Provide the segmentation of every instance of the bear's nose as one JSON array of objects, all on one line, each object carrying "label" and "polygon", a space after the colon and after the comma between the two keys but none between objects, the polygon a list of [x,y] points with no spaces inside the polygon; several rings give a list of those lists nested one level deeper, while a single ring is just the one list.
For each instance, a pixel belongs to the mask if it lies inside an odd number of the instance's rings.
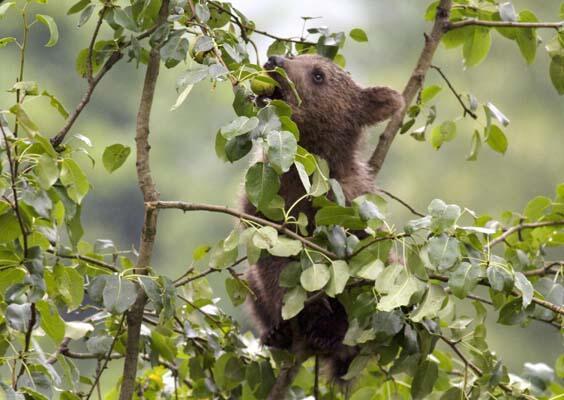
[{"label": "bear's nose", "polygon": [[284,57],[276,56],[270,56],[264,66],[265,69],[273,69],[277,67],[283,67],[284,61]]}]

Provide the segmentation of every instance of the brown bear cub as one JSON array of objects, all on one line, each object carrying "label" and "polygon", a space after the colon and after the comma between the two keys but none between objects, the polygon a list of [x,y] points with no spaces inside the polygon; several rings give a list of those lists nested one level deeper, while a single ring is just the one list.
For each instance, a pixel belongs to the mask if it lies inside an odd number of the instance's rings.
[{"label": "brown bear cub", "polygon": [[[367,163],[361,159],[360,150],[363,128],[386,119],[403,106],[403,98],[398,92],[386,87],[376,87],[362,88],[353,81],[349,74],[328,59],[317,55],[303,55],[294,57],[270,57],[264,69],[283,68],[295,87],[302,102],[298,106],[298,100],[285,79],[275,72],[270,75],[280,83],[271,98],[284,100],[291,106],[293,119],[300,131],[300,146],[328,161],[331,177],[340,183],[348,202],[361,195],[373,191],[373,177]],[[266,256],[248,268],[247,279],[254,294],[249,301],[263,343],[268,346],[287,349],[299,342],[302,351],[321,356],[328,365],[331,375],[336,378],[345,375],[357,350],[342,343],[348,327],[347,315],[343,306],[338,300],[325,296],[306,304],[305,308],[291,321],[286,321],[280,316],[285,290],[279,286],[280,273],[291,259]],[[306,193],[296,170],[293,166],[290,171],[282,176],[279,194],[284,198],[287,208]],[[315,210],[310,201],[303,199],[291,213],[297,217],[300,212],[305,213],[310,223],[314,220]],[[259,214],[252,204],[244,199],[245,212],[255,215]]]}]

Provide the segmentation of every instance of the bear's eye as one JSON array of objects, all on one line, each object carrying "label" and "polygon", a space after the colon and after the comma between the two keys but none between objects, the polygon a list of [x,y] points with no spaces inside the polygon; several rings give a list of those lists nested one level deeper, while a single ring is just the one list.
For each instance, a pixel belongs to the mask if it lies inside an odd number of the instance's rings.
[{"label": "bear's eye", "polygon": [[315,71],[312,73],[312,77],[315,83],[319,84],[323,82],[325,77],[324,78],[324,74],[320,71]]}]

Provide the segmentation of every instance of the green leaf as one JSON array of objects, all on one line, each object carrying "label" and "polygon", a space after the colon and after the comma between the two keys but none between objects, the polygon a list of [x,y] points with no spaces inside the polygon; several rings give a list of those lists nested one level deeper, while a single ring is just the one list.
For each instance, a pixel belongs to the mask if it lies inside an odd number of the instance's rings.
[{"label": "green leaf", "polygon": [[106,170],[111,173],[121,167],[128,157],[131,151],[130,146],[125,146],[121,144],[114,144],[105,148],[102,158],[103,164]]},{"label": "green leaf", "polygon": [[91,0],[80,0],[72,6],[71,7],[67,12],[67,15],[71,15],[77,13],[81,11],[88,5],[91,3]]},{"label": "green leaf", "polygon": [[468,34],[464,43],[463,50],[464,62],[467,67],[475,66],[481,63],[487,56],[491,46],[491,38],[489,28],[481,27],[473,27],[472,31]]},{"label": "green leaf", "polygon": [[294,158],[297,150],[297,141],[295,137],[292,133],[285,131],[281,131],[271,130],[267,136],[268,150],[268,158],[273,167],[279,171],[277,172],[287,172],[294,162]]},{"label": "green leaf", "polygon": [[45,332],[57,345],[63,340],[65,332],[65,324],[60,316],[58,311],[56,307],[52,304],[44,300],[41,300],[36,303],[36,307],[41,317],[40,322],[42,328]]},{"label": "green leaf", "polygon": [[6,321],[11,328],[23,333],[27,331],[30,323],[31,317],[31,304],[29,303],[22,304],[12,303],[6,308],[4,317]]},{"label": "green leaf", "polygon": [[58,180],[59,175],[59,171],[57,161],[52,158],[46,154],[41,154],[38,159],[37,163],[34,170],[37,174],[39,183],[42,189],[47,190]]},{"label": "green leaf", "polygon": [[78,21],[77,27],[79,28],[88,22],[88,21],[92,15],[95,8],[95,4],[89,4],[84,9],[81,14],[79,18],[79,23]]},{"label": "green leaf", "polygon": [[342,260],[332,261],[330,268],[330,279],[327,286],[325,290],[328,295],[332,297],[342,293],[350,276],[349,270],[348,266],[346,262]]},{"label": "green leaf", "polygon": [[53,270],[54,276],[54,281],[56,285],[55,290],[59,293],[69,310],[73,310],[79,307],[82,303],[84,296],[84,280],[81,274],[75,269],[71,267],[65,267],[60,265],[56,265]]},{"label": "green leaf", "polygon": [[492,124],[486,130],[486,143],[495,151],[504,155],[507,150],[508,146],[508,142],[506,137],[502,130],[496,125]]},{"label": "green leaf", "polygon": [[556,56],[552,57],[550,64],[549,71],[550,77],[554,87],[560,95],[564,95],[564,56]]},{"label": "green leaf", "polygon": [[16,104],[10,108],[9,111],[16,116],[17,122],[32,136],[38,134],[39,129],[35,123],[31,120],[20,104]]},{"label": "green leaf", "polygon": [[300,241],[287,238],[281,236],[274,245],[274,246],[268,249],[269,253],[277,257],[288,257],[297,255],[302,249],[302,244]]},{"label": "green leaf", "polygon": [[128,310],[131,305],[135,302],[137,295],[137,289],[134,283],[121,277],[112,275],[107,278],[103,293],[103,303],[106,310],[113,314],[121,314]]},{"label": "green leaf", "polygon": [[16,42],[16,38],[14,37],[3,37],[5,38],[0,38],[0,48],[2,48],[9,44],[10,43]]},{"label": "green leaf", "polygon": [[45,47],[53,47],[58,41],[59,35],[57,26],[53,18],[47,15],[37,14],[36,16],[36,20],[48,27],[50,37],[49,41],[45,45]]},{"label": "green leaf", "polygon": [[295,261],[287,264],[284,268],[280,274],[279,283],[281,287],[292,288],[298,285],[300,281],[301,271],[302,273],[302,268],[300,263]]},{"label": "green leaf", "polygon": [[442,89],[442,87],[437,85],[432,85],[425,88],[421,91],[421,95],[420,97],[422,105],[427,103],[435,97]]},{"label": "green leaf", "polygon": [[0,244],[10,242],[16,239],[20,236],[21,232],[20,226],[17,218],[14,214],[10,213],[7,213],[0,215],[0,225],[3,229],[0,229]]},{"label": "green leaf", "polygon": [[515,287],[521,292],[522,298],[522,307],[524,308],[528,307],[531,303],[533,297],[534,289],[531,283],[523,273],[519,272],[515,272]]},{"label": "green leaf", "polygon": [[288,291],[285,295],[283,299],[282,314],[282,319],[287,320],[295,316],[303,309],[304,305],[307,295],[306,291],[302,287],[298,286]]},{"label": "green leaf", "polygon": [[192,257],[194,261],[198,261],[205,257],[209,252],[211,248],[209,245],[200,245],[193,250]]},{"label": "green leaf", "polygon": [[64,159],[62,163],[62,168],[60,176],[60,180],[66,188],[68,196],[76,203],[80,204],[90,188],[90,185],[87,178],[77,163],[72,159]]},{"label": "green leaf", "polygon": [[264,226],[257,230],[253,236],[252,241],[255,246],[260,249],[269,249],[273,247],[277,243],[278,239],[278,232],[272,227],[268,226]]},{"label": "green leaf", "polygon": [[189,50],[190,44],[188,39],[181,31],[177,31],[170,35],[168,39],[165,44],[161,48],[160,53],[162,57],[165,61],[165,66],[168,68],[173,68],[181,62],[185,60]]},{"label": "green leaf", "polygon": [[123,9],[121,8],[114,8],[114,22],[126,29],[131,31],[138,32],[139,29],[131,14],[130,8]]},{"label": "green leaf", "polygon": [[310,267],[305,269],[302,273],[300,277],[300,282],[303,288],[308,291],[316,291],[322,289],[329,281],[331,277],[328,265],[316,263]]},{"label": "green leaf", "polygon": [[487,270],[487,274],[488,280],[492,288],[496,291],[509,293],[513,289],[514,280],[512,274],[504,268],[500,266],[494,265],[490,265]]},{"label": "green leaf", "polygon": [[498,319],[497,323],[504,325],[514,325],[521,324],[525,320],[527,316],[523,308],[521,299],[513,299],[502,306],[500,310]]},{"label": "green leaf", "polygon": [[[377,282],[377,285],[380,284],[380,290],[385,285],[384,292],[387,294],[381,298],[377,305],[377,309],[381,311],[391,311],[396,308],[410,304],[412,296],[421,289],[421,284],[415,277],[411,275],[401,266],[391,267],[384,268],[384,272],[392,273],[392,279],[383,278],[381,282]],[[394,268],[396,271],[387,272]],[[384,284],[384,282],[388,282],[392,284]]]},{"label": "green leaf", "polygon": [[456,238],[443,234],[442,235],[430,238],[428,244],[428,248],[429,260],[433,266],[435,266],[440,272],[451,268],[456,263],[460,256],[459,242]]},{"label": "green leaf", "polygon": [[[563,379],[564,377],[564,354],[561,354],[558,358],[556,362],[555,369],[556,375],[559,377],[557,378]],[[564,4],[563,6],[563,12],[564,10]]]},{"label": "green leaf", "polygon": [[537,196],[530,200],[527,204],[524,209],[523,213],[526,218],[531,221],[535,221],[540,219],[546,212],[546,210],[553,204],[550,198],[543,196]]},{"label": "green leaf", "polygon": [[287,44],[285,41],[275,40],[269,46],[267,50],[267,56],[280,55],[284,55],[287,53],[288,47],[287,49]]},{"label": "green leaf", "polygon": [[246,175],[245,184],[246,193],[250,202],[258,209],[266,208],[270,202],[278,192],[280,185],[280,180],[274,169],[267,164],[259,162],[249,168]]},{"label": "green leaf", "polygon": [[14,1],[9,1],[3,4],[0,4],[0,20],[5,17],[5,13],[6,14],[10,7],[14,6],[17,3]]},{"label": "green leaf", "polygon": [[54,107],[64,119],[68,118],[69,114],[68,112],[61,102],[53,95],[48,92],[48,91],[44,90],[41,94],[41,95],[49,98],[50,100],[50,105]]},{"label": "green leaf", "polygon": [[234,263],[236,260],[238,254],[238,250],[237,246],[230,248],[229,246],[225,246],[225,240],[220,240],[217,244],[213,246],[210,252],[210,258],[209,263],[210,267],[215,268],[224,268]]},{"label": "green leaf", "polygon": [[[515,34],[517,43],[521,53],[529,65],[534,61],[536,55],[536,51],[538,42],[536,33],[536,29],[526,28],[516,30]],[[538,22],[538,19],[535,14],[528,10],[524,10],[519,13],[519,22]]]},{"label": "green leaf", "polygon": [[411,315],[411,320],[415,322],[421,322],[425,318],[432,319],[437,316],[442,307],[444,301],[446,297],[444,290],[441,286],[434,285],[430,285],[424,300],[416,309]]},{"label": "green leaf", "polygon": [[438,365],[434,362],[426,360],[418,366],[411,387],[411,393],[414,400],[425,399],[432,391],[434,385],[438,377]]},{"label": "green leaf", "polygon": [[225,282],[226,291],[234,306],[238,306],[244,303],[246,299],[249,292],[247,286],[242,283],[241,280],[232,278],[227,278]]},{"label": "green leaf", "polygon": [[359,28],[355,28],[351,30],[349,34],[352,39],[358,42],[367,42],[368,40],[367,33],[366,35],[365,31]]},{"label": "green leaf", "polygon": [[445,121],[439,126],[435,126],[431,133],[430,141],[432,145],[435,149],[439,149],[444,142],[450,141],[454,139],[456,135],[456,124],[452,121]]},{"label": "green leaf", "polygon": [[473,161],[477,160],[478,155],[482,144],[481,141],[480,134],[478,130],[474,130],[471,141],[471,149],[469,154],[466,159],[468,161]]},{"label": "green leaf", "polygon": [[220,129],[221,134],[224,138],[228,140],[246,133],[251,131],[257,127],[259,122],[258,118],[254,117],[249,118],[244,116],[240,116],[227,125]]},{"label": "green leaf", "polygon": [[363,229],[366,225],[361,219],[356,210],[350,207],[332,206],[322,207],[316,214],[315,219],[316,225],[341,225],[348,228],[355,229]]},{"label": "green leaf", "polygon": [[166,360],[170,362],[174,362],[176,355],[176,346],[172,338],[164,335],[155,329],[151,333],[151,346],[154,351],[161,356]]},{"label": "green leaf", "polygon": [[465,298],[477,285],[481,278],[482,274],[480,267],[471,264],[467,262],[461,262],[449,277],[448,283],[449,287],[454,295],[461,299]]}]

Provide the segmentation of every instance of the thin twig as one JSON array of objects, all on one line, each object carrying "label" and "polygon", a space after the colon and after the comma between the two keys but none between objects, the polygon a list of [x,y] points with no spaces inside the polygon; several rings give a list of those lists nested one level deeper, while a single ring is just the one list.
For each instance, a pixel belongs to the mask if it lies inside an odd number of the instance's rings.
[{"label": "thin twig", "polygon": [[92,61],[93,49],[101,26],[103,21],[103,18],[107,8],[104,6],[100,12],[98,20],[88,48],[87,69],[87,78],[89,85],[92,85],[93,77],[93,65]]},{"label": "thin twig", "polygon": [[[213,31],[211,31],[207,25],[203,24],[198,24],[203,34],[212,38],[213,44],[213,51],[219,62],[224,66],[227,71],[229,71],[229,68],[223,59],[221,52],[217,46],[215,39],[213,35]],[[193,19],[198,20],[198,18],[195,10],[195,6],[193,0],[187,0],[191,8]],[[233,87],[235,87],[238,83],[237,79],[229,72],[228,77]]]},{"label": "thin twig", "polygon": [[24,260],[28,255],[28,247],[27,232],[20,209],[16,186],[17,173],[17,165],[15,161],[12,157],[10,145],[4,128],[0,121],[0,128],[4,141],[6,154],[8,159],[9,168],[10,172],[11,188],[14,199],[13,209],[16,215],[20,228],[22,235],[23,240],[23,244]]},{"label": "thin twig", "polygon": [[306,246],[323,254],[332,259],[337,259],[338,257],[334,253],[303,237],[282,225],[253,215],[238,211],[229,207],[205,204],[181,202],[182,201],[157,201],[147,203],[146,207],[151,207],[157,209],[178,209],[184,211],[204,211],[228,214],[229,215],[245,220],[253,221],[264,226],[269,226],[286,235],[301,242]]},{"label": "thin twig", "polygon": [[211,267],[200,273],[196,275],[192,276],[187,276],[184,278],[180,279],[175,283],[175,287],[179,287],[184,285],[195,280],[202,278],[212,273],[227,270],[233,275],[237,273],[232,269],[247,259],[247,257],[245,256],[237,260],[229,266],[225,268],[219,268]]},{"label": "thin twig", "polygon": [[[51,139],[51,142],[55,148],[61,144],[78,117],[89,102],[94,91],[99,82],[104,76],[123,56],[122,51],[126,48],[131,45],[132,41],[125,41],[118,49],[113,52],[97,74],[90,80],[86,91],[79,103],[66,120],[65,124],[58,133],[58,134]],[[141,40],[151,35],[155,31],[158,26],[154,26],[154,27],[137,36],[136,40]]]},{"label": "thin twig", "polygon": [[450,11],[452,4],[452,0],[441,0],[437,8],[435,21],[431,33],[425,36],[425,44],[415,68],[412,73],[402,93],[405,102],[405,106],[394,114],[381,135],[379,139],[378,144],[370,159],[369,163],[372,168],[374,178],[376,178],[380,171],[394,139],[401,126],[406,113],[407,108],[411,104],[422,87],[425,77],[430,66],[435,52],[449,22]]},{"label": "thin twig", "polygon": [[35,303],[31,303],[30,309],[31,313],[30,317],[29,324],[25,333],[25,338],[24,349],[20,354],[21,364],[19,372],[16,378],[16,382],[23,374],[26,368],[25,355],[30,350],[31,337],[34,327],[34,326],[37,321],[36,308]]},{"label": "thin twig", "polygon": [[125,314],[123,314],[120,320],[119,325],[106,356],[105,355],[104,362],[96,375],[95,379],[88,393],[84,399],[89,400],[89,399],[98,383],[104,370],[106,369],[107,365],[112,358],[112,353],[116,343],[118,339],[121,334],[125,320]]},{"label": "thin twig", "polygon": [[424,214],[419,212],[407,203],[398,197],[388,191],[384,190],[385,189],[378,188],[377,191],[382,193],[398,202],[408,209],[411,213],[420,217],[425,217],[425,215]]},{"label": "thin twig", "polygon": [[[27,23],[27,18],[26,9],[29,3],[26,2],[23,7],[22,11],[22,15],[24,30],[23,38],[22,43],[20,47],[20,60],[19,73],[16,81],[21,82],[23,81],[25,61],[25,53],[28,41],[29,27]],[[21,96],[21,89],[16,89],[16,102],[19,104],[22,99]],[[14,129],[14,137],[17,137],[18,135],[19,124],[16,122]]]},{"label": "thin twig", "polygon": [[[448,345],[451,347],[451,348],[463,362],[467,366],[471,368],[474,373],[480,377],[483,376],[483,372],[473,363],[458,349],[457,344],[458,343],[451,340],[442,335],[439,335],[440,339],[444,341]],[[512,392],[511,388],[502,383],[497,384],[504,392],[508,393]]]},{"label": "thin twig", "polygon": [[468,114],[469,115],[475,120],[479,117],[470,109],[469,109],[463,101],[461,96],[456,90],[453,86],[450,81],[439,67],[434,65],[431,65],[430,69],[431,68],[437,71],[445,82],[446,82],[449,88],[456,98],[460,104],[464,111],[464,115]]},{"label": "thin twig", "polygon": [[249,30],[254,33],[280,41],[301,44],[316,45],[316,43],[307,41],[300,39],[287,38],[281,37],[274,35],[262,30],[259,30],[254,27],[249,27],[245,26],[238,16],[228,10],[219,4],[211,0],[208,4],[228,14],[232,18],[232,22],[239,26],[242,35],[246,36],[247,32],[245,31]]},{"label": "thin twig", "polygon": [[496,27],[519,28],[550,28],[558,30],[564,26],[564,21],[554,22],[524,22],[502,21],[490,21],[474,19],[464,19],[466,20],[446,23],[445,30],[447,31],[460,28],[467,26],[475,26]]},{"label": "thin twig", "polygon": [[494,239],[489,243],[488,248],[491,248],[497,244],[504,241],[511,235],[516,232],[520,232],[524,229],[533,229],[542,227],[557,226],[564,226],[564,220],[560,220],[558,221],[548,221],[529,223],[522,223],[518,225],[509,228],[505,231],[499,236]]},{"label": "thin twig", "polygon": [[[564,315],[564,307],[548,302],[548,301],[533,297],[532,302],[538,305],[548,309],[560,315]],[[432,273],[428,275],[430,279],[434,279],[443,282],[448,282],[449,278],[443,275]],[[491,287],[490,283],[486,280],[482,280],[478,282],[479,285],[484,286]],[[513,290],[511,294],[516,297],[521,297],[521,294],[517,290]]]},{"label": "thin twig", "polygon": [[99,266],[112,271],[113,272],[119,272],[119,270],[114,266],[110,264],[100,260],[90,257],[77,254],[66,254],[57,252],[53,249],[48,249],[45,251],[56,256],[56,257],[68,259],[75,259],[83,261],[87,263]]},{"label": "thin twig", "polygon": [[354,257],[369,247],[379,242],[387,240],[396,240],[407,237],[410,237],[411,235],[407,233],[400,233],[396,235],[385,236],[376,238],[373,240],[365,244],[361,247],[355,251],[353,253],[349,258],[353,258]]}]

